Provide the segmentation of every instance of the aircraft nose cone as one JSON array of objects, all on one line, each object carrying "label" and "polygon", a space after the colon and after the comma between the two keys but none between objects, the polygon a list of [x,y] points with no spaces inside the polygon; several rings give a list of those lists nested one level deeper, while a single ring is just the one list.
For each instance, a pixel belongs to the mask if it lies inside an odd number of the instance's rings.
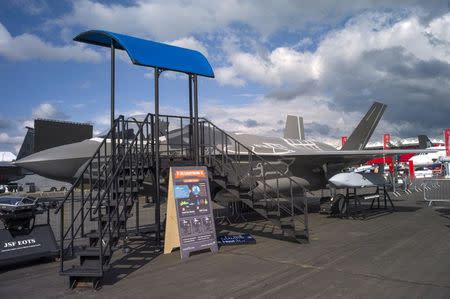
[{"label": "aircraft nose cone", "polygon": [[347,185],[349,178],[350,173],[338,173],[329,179],[329,182],[338,187]]},{"label": "aircraft nose cone", "polygon": [[16,165],[40,175],[46,177],[53,179],[71,182],[75,174],[82,164],[86,162],[95,152],[99,145],[99,141],[89,140],[60,146],[41,151],[28,156],[14,162]]}]

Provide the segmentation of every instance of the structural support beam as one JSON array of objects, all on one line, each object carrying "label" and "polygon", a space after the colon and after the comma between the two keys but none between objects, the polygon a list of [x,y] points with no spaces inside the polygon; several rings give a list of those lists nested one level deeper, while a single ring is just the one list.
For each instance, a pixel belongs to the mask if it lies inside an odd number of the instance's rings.
[{"label": "structural support beam", "polygon": [[154,136],[152,136],[155,140],[155,195],[154,201],[155,203],[155,214],[156,236],[156,246],[160,247],[161,243],[160,202],[160,143],[159,136],[160,132],[159,125],[159,79],[161,71],[159,68],[154,68],[154,87],[155,121],[154,125],[155,127],[154,132]]},{"label": "structural support beam", "polygon": [[189,126],[189,151],[190,159],[192,159],[194,155],[193,148],[193,107],[192,88],[192,79],[193,79],[191,74],[188,75],[189,87],[189,115],[190,119]]},{"label": "structural support beam", "polygon": [[111,86],[110,97],[111,97],[110,102],[111,100],[110,107],[110,116],[111,136],[111,151],[112,171],[114,174],[115,170],[115,157],[116,153],[115,140],[115,131],[114,127],[115,115],[115,49],[114,40],[111,39],[111,69],[110,71],[111,75],[110,82]]},{"label": "structural support beam", "polygon": [[111,96],[110,100],[111,100],[110,106],[111,104],[110,113],[110,122],[111,128],[113,128],[115,117],[115,49],[114,42],[115,41],[111,40],[111,80]]},{"label": "structural support beam", "polygon": [[194,154],[195,164],[199,166],[199,133],[198,112],[198,86],[197,75],[193,75],[194,98],[194,150]]}]

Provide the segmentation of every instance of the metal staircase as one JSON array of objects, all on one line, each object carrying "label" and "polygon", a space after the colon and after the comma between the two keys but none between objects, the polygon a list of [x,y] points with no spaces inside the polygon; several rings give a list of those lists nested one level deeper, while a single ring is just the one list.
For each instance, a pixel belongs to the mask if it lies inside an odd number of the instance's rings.
[{"label": "metal staircase", "polygon": [[[139,205],[135,205],[139,193],[152,177],[155,183],[155,135],[159,137],[160,169],[161,177],[157,179],[166,185],[169,167],[173,165],[193,164],[193,141],[195,132],[190,117],[164,115],[159,117],[160,132],[155,134],[155,115],[149,113],[143,120],[127,119],[121,116],[114,122],[114,126],[104,138],[94,155],[80,168],[74,184],[56,210],[60,215],[60,273],[70,278],[71,288],[82,282],[89,283],[95,288],[109,267],[113,252],[125,244],[127,237],[127,220],[131,216],[134,204],[137,218],[139,214]],[[255,153],[233,137],[205,119],[200,119],[198,141],[199,164],[208,166],[211,182],[217,186],[228,191],[260,215],[280,228],[284,235],[299,241],[308,239],[307,202],[304,197],[307,191],[296,181],[265,158]]]},{"label": "metal staircase", "polygon": [[[134,120],[125,120],[122,115],[115,121],[114,126],[108,133],[100,144],[94,155],[82,166],[72,187],[55,212],[60,214],[60,274],[70,277],[70,287],[74,287],[79,283],[90,283],[96,287],[104,272],[108,268],[113,252],[119,244],[119,240],[126,240],[127,229],[126,224],[144,179],[151,172],[152,161],[150,152],[151,142],[144,142],[144,137],[147,141],[153,134],[152,129],[148,126],[150,114],[141,123]],[[136,134],[129,128],[133,125],[138,128]],[[87,233],[86,227],[96,227]],[[78,263],[72,259],[75,255],[79,258]],[[87,243],[77,243],[82,240],[87,240]]]},{"label": "metal staircase", "polygon": [[285,236],[300,242],[309,240],[308,222],[306,193],[309,192],[300,183],[291,178],[291,176],[275,166],[266,158],[257,154],[240,142],[234,137],[222,130],[204,118],[200,123],[200,132],[201,161],[210,168],[211,180],[233,195],[264,218],[271,221],[274,225],[280,228]]}]

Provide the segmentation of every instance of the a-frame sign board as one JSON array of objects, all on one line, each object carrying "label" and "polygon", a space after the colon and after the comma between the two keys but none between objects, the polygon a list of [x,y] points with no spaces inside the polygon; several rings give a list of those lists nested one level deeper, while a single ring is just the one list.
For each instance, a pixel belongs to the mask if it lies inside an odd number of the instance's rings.
[{"label": "a-frame sign board", "polygon": [[171,167],[170,172],[167,205],[167,210],[164,249],[164,254],[170,254],[174,248],[180,247],[181,258],[189,257],[190,252],[198,251],[209,248],[213,252],[217,252],[218,248],[213,213],[207,169],[204,167],[192,166],[194,167]]}]

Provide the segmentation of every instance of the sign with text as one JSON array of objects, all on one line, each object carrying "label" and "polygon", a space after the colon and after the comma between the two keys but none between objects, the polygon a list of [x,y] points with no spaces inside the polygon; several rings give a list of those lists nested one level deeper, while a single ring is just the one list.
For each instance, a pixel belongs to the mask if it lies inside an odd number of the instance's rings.
[{"label": "sign with text", "polygon": [[445,129],[444,133],[444,137],[446,152],[446,156],[450,156],[450,129]]},{"label": "sign with text", "polygon": [[233,235],[229,235],[219,236],[218,239],[219,243],[221,246],[232,245],[241,245],[256,244],[256,240],[250,234],[246,233],[247,234]]},{"label": "sign with text", "polygon": [[170,173],[169,184],[167,210],[166,232],[164,253],[170,253],[175,247],[180,247],[181,258],[189,257],[190,252],[206,249],[210,249],[213,252],[217,252],[218,248],[213,213],[208,176],[207,167],[171,167]]},{"label": "sign with text", "polygon": [[384,134],[383,137],[383,149],[385,150],[389,149],[390,145],[390,134]]},{"label": "sign with text", "polygon": [[0,230],[0,266],[13,264],[43,257],[56,257],[59,253],[52,229],[49,225],[36,225],[29,234],[17,235],[12,235],[8,230],[4,229]]}]

